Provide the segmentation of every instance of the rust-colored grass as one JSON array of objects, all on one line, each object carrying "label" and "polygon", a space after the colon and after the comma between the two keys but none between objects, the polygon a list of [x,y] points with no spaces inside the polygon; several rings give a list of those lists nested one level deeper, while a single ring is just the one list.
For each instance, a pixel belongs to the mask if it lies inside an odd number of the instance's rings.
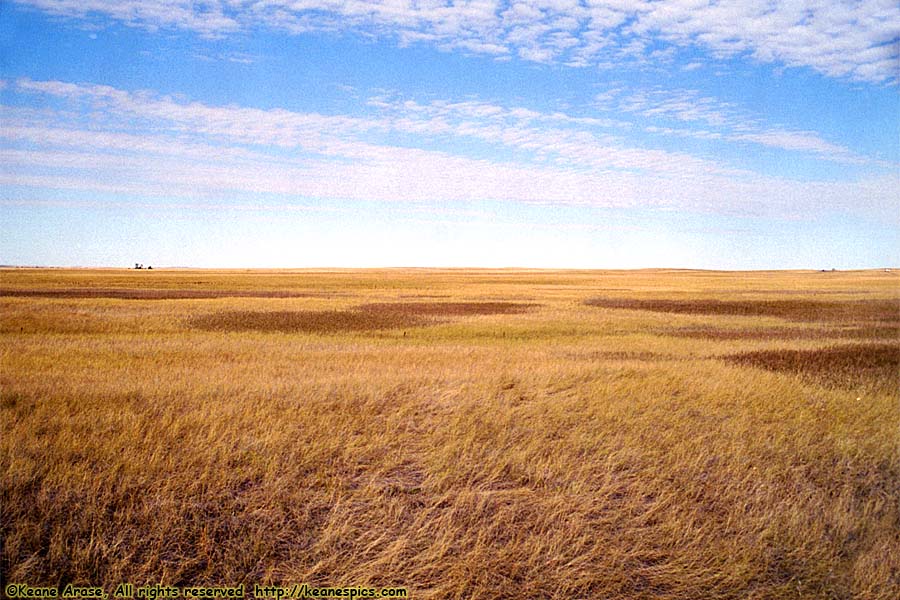
[{"label": "rust-colored grass", "polygon": [[91,299],[100,298],[146,300],[201,299],[228,298],[232,297],[251,298],[284,298],[315,297],[325,295],[312,292],[298,292],[271,290],[266,291],[182,289],[103,288],[84,288],[81,289],[0,289],[0,297],[49,298],[72,299]]},{"label": "rust-colored grass", "polygon": [[[308,583],[315,586],[406,586],[414,599],[808,599],[893,600],[900,597],[900,391],[897,386],[896,304],[900,298],[900,272],[791,272],[408,270],[362,271],[250,271],[0,270],[3,289],[55,293],[0,296],[0,581],[56,586],[70,582],[103,586],[111,599],[115,584],[215,585]],[[705,311],[609,310],[584,304],[604,293],[636,301],[692,303]],[[72,296],[93,288],[129,295]]]},{"label": "rust-colored grass", "polygon": [[477,315],[498,315],[521,314],[536,308],[536,304],[530,303],[504,302],[407,302],[373,303],[361,305],[358,309],[371,314],[403,314],[421,316],[446,317],[455,317]]},{"label": "rust-colored grass", "polygon": [[441,318],[501,314],[520,314],[534,307],[529,304],[502,302],[393,302],[389,303],[370,303],[346,310],[312,311],[225,311],[192,317],[186,321],[189,327],[214,331],[302,332],[325,334],[407,328],[434,324]]},{"label": "rust-colored grass", "polygon": [[663,329],[659,333],[670,336],[706,340],[804,340],[847,339],[900,340],[900,324],[879,324],[836,328],[824,324],[813,327],[727,327],[704,325]]},{"label": "rust-colored grass", "polygon": [[367,312],[356,310],[334,310],[330,311],[225,311],[193,317],[185,321],[190,328],[214,331],[303,332],[323,334],[331,334],[341,332],[354,332],[413,327],[428,324],[426,320],[418,316],[396,312]]},{"label": "rust-colored grass", "polygon": [[799,321],[834,321],[855,320],[876,321],[900,319],[900,300],[858,300],[834,301],[793,299],[789,300],[774,299],[748,300],[690,299],[686,300],[665,298],[610,298],[599,297],[586,300],[587,305],[605,308],[640,310],[668,313],[700,315],[749,316],[762,316],[775,317]]},{"label": "rust-colored grass", "polygon": [[794,349],[761,350],[728,355],[725,359],[736,363],[775,371],[801,374],[829,384],[848,386],[871,385],[883,385],[895,390],[900,390],[900,343],[888,344],[849,344],[804,350]]}]

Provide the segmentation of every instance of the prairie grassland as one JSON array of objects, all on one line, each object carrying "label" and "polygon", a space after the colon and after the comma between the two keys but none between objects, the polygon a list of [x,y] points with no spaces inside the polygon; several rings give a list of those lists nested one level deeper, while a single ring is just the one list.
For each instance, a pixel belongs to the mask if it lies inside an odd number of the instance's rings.
[{"label": "prairie grassland", "polygon": [[7,270],[0,273],[2,509],[2,580],[35,585],[144,583],[225,585],[305,582],[315,585],[407,586],[413,598],[824,598],[900,598],[900,281],[898,272],[486,271],[426,270],[326,271]]}]

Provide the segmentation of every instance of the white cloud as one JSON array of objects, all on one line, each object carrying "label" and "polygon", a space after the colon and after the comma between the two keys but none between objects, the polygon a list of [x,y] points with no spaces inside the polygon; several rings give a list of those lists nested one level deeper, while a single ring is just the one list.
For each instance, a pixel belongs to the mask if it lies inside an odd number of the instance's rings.
[{"label": "white cloud", "polygon": [[892,0],[839,1],[810,3],[780,2],[776,4],[750,3],[738,0],[724,1],[698,9],[695,2],[675,0],[654,5],[632,28],[638,33],[655,33],[664,39],[680,45],[696,44],[727,56],[745,52],[762,62],[776,62],[792,67],[810,67],[827,75],[872,81],[897,80],[897,36],[900,29],[900,6]]},{"label": "white cloud", "polygon": [[[743,143],[748,142],[787,151],[811,154],[819,158],[847,164],[864,164],[877,162],[856,153],[844,146],[827,141],[814,131],[793,131],[777,126],[767,125],[733,103],[724,102],[712,97],[702,96],[697,90],[667,90],[657,89],[625,95],[621,89],[614,89],[596,96],[597,106],[603,110],[616,110],[639,115],[652,121],[679,122],[682,127],[673,127],[666,125],[650,125],[643,129],[651,133],[701,139],[715,139]],[[714,130],[684,127],[697,124]]]},{"label": "white cloud", "polygon": [[[398,0],[211,0],[201,3],[184,0],[14,0],[56,15],[85,19],[100,15],[145,29],[176,28],[195,31],[205,36],[223,35],[262,26],[299,34],[314,31],[355,31],[365,35],[394,38],[399,44],[431,43],[442,49],[456,49],[502,57],[517,55],[523,59],[542,63],[557,62],[573,66],[620,64],[622,60],[655,61],[671,59],[676,49],[698,47],[721,59],[742,54],[762,62],[810,68],[828,76],[872,82],[897,81],[900,6],[893,0],[836,0],[832,1],[755,3],[744,0],[722,0],[712,3],[689,0],[632,0],[542,1],[458,0],[454,2]],[[684,68],[699,68],[696,58]]]},{"label": "white cloud", "polygon": [[421,105],[411,101],[391,101],[381,98],[371,99],[370,104],[381,107],[386,113],[383,118],[363,118],[238,107],[215,107],[197,103],[179,103],[171,98],[129,93],[106,86],[79,85],[54,81],[42,82],[19,80],[16,84],[21,91],[45,93],[75,102],[87,102],[93,108],[102,107],[106,119],[115,120],[117,126],[135,119],[152,121],[154,130],[165,125],[171,132],[202,136],[223,142],[299,150],[314,155],[353,159],[366,159],[379,154],[381,148],[363,140],[369,133],[394,131],[430,135],[448,134],[538,154],[541,159],[556,159],[557,164],[570,168],[615,169],[677,173],[686,171],[725,172],[725,167],[684,154],[625,147],[614,137],[590,131],[590,127],[617,126],[617,121],[572,117],[559,112],[548,114],[503,107],[478,101],[448,102],[437,101],[429,105]]},{"label": "white cloud", "polygon": [[868,162],[863,158],[858,156],[845,147],[831,143],[823,139],[815,132],[771,130],[754,133],[742,133],[729,136],[729,139],[737,141],[748,141],[780,149],[816,153],[840,162],[857,163]]},{"label": "white cloud", "polygon": [[701,96],[696,90],[656,90],[647,92],[640,92],[620,99],[618,106],[620,110],[639,113],[645,116],[652,117],[662,116],[686,122],[702,122],[714,126],[720,126],[733,119],[735,112],[734,105],[721,102],[713,98]]},{"label": "white cloud", "polygon": [[226,16],[225,5],[234,3],[214,0],[199,3],[188,0],[14,0],[20,4],[29,5],[54,15],[82,18],[98,14],[102,14],[130,25],[142,27],[152,30],[159,28],[177,28],[195,31],[206,36],[214,36],[230,33],[240,29],[241,25],[234,17],[242,18],[242,15]]},{"label": "white cloud", "polygon": [[713,132],[705,130],[679,129],[666,127],[648,126],[643,129],[650,133],[668,135],[691,138],[709,140],[719,140],[723,139],[723,135],[718,132]]},{"label": "white cloud", "polygon": [[[62,110],[3,108],[0,135],[0,180],[2,185],[203,199],[229,193],[276,193],[290,197],[445,202],[489,200],[617,206],[663,207],[714,211],[789,214],[849,209],[887,215],[895,204],[890,178],[838,183],[799,182],[763,176],[685,154],[631,147],[603,130],[610,124],[557,112],[549,113],[476,101],[436,101],[426,104],[384,97],[369,101],[383,113],[367,119],[235,106],[214,106],[156,95],[150,92],[133,93],[109,87],[46,81],[19,80],[11,84],[16,94],[49,94],[65,105]],[[479,158],[429,149],[428,137],[438,135],[459,141],[471,140],[520,153],[516,158]],[[818,152],[839,152],[840,148],[818,147],[815,135],[781,132],[781,138],[758,138],[753,143],[792,145]],[[384,144],[379,137],[393,132],[416,135],[424,147],[414,148]],[[85,123],[84,114],[100,115]]]}]

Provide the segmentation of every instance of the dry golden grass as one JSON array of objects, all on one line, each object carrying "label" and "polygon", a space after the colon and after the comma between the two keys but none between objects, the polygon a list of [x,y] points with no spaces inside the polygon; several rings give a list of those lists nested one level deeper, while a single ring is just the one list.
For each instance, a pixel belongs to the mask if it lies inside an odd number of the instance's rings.
[{"label": "dry golden grass", "polygon": [[[143,583],[182,585],[294,582],[328,585],[408,586],[413,598],[821,598],[892,599],[900,596],[900,395],[897,378],[900,277],[879,271],[730,273],[678,271],[591,272],[408,270],[356,271],[230,271],[2,270],[0,370],[1,580],[35,585]],[[600,297],[626,299],[631,306],[585,302]]]}]

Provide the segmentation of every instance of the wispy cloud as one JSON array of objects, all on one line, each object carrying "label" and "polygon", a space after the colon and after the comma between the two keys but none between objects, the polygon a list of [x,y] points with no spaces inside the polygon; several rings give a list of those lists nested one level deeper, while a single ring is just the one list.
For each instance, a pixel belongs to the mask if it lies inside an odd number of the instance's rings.
[{"label": "wispy cloud", "polygon": [[657,89],[649,92],[643,91],[619,99],[618,106],[619,110],[638,113],[648,117],[666,117],[685,122],[701,122],[711,126],[721,126],[735,121],[736,113],[736,107],[732,104],[722,102],[714,98],[703,96],[695,90],[661,90]]},{"label": "wispy cloud", "polygon": [[592,128],[619,125],[614,121],[574,117],[558,112],[547,114],[520,108],[507,108],[479,101],[448,102],[439,100],[426,105],[414,102],[373,98],[370,103],[385,110],[381,119],[299,113],[279,109],[265,110],[242,107],[216,107],[194,102],[182,103],[168,97],[129,93],[106,86],[80,85],[55,81],[39,82],[24,79],[17,82],[18,89],[27,92],[38,92],[103,109],[104,118],[115,126],[135,120],[153,120],[155,130],[164,125],[173,133],[188,134],[251,146],[266,146],[304,151],[308,155],[361,160],[380,157],[384,148],[364,140],[368,134],[394,131],[428,136],[449,135],[459,138],[471,138],[532,153],[538,159],[564,167],[678,173],[688,171],[725,172],[724,166],[679,153],[630,147],[617,143],[616,137],[599,134]]},{"label": "wispy cloud", "polygon": [[[14,93],[45,96],[60,108],[39,110],[3,108],[0,153],[0,184],[11,186],[194,198],[220,196],[225,193],[275,193],[298,198],[442,202],[494,200],[624,207],[633,206],[784,215],[851,208],[883,215],[895,204],[892,178],[876,176],[857,182],[800,182],[743,171],[687,154],[633,147],[604,131],[618,125],[557,112],[548,113],[472,100],[422,103],[384,96],[370,100],[381,113],[365,118],[232,106],[216,106],[144,92],[136,93],[110,87],[24,79],[13,82]],[[430,148],[428,140],[437,135],[456,140],[472,140],[525,153],[521,158],[498,159]],[[384,143],[383,137],[398,134],[410,135],[419,147]],[[800,140],[781,139],[770,143],[803,145]]]},{"label": "wispy cloud", "polygon": [[756,132],[739,133],[729,136],[730,141],[747,141],[766,146],[787,150],[813,153],[840,162],[859,164],[870,162],[870,160],[860,156],[843,146],[829,142],[823,139],[815,132],[799,131],[787,131],[774,129]]},{"label": "wispy cloud", "polygon": [[645,126],[644,130],[650,133],[740,143],[751,143],[787,151],[810,154],[822,159],[849,164],[873,164],[877,162],[854,152],[845,146],[823,139],[819,133],[812,131],[798,131],[764,123],[762,119],[735,104],[704,95],[695,90],[668,90],[656,88],[652,90],[626,94],[622,89],[612,89],[596,96],[596,106],[603,111],[615,111],[638,115],[657,124]]},{"label": "wispy cloud", "polygon": [[249,65],[254,64],[258,61],[258,57],[244,53],[231,53],[209,54],[198,52],[193,55],[197,60],[212,62],[228,62],[238,64]]},{"label": "wispy cloud", "polygon": [[[504,58],[515,56],[527,61],[564,64],[575,67],[619,64],[623,61],[657,62],[670,60],[682,49],[701,48],[714,59],[746,55],[757,61],[792,67],[806,67],[828,76],[872,82],[897,81],[898,73],[900,6],[893,0],[840,0],[817,3],[755,3],[744,0],[724,0],[714,3],[679,0],[657,2],[650,0],[464,0],[454,2],[398,0],[211,0],[201,3],[184,0],[14,0],[49,13],[79,19],[92,19],[99,15],[145,29],[173,28],[191,30],[209,38],[264,27],[297,34],[319,31],[354,31],[365,35],[392,39],[401,45],[428,43],[445,50],[459,50]],[[695,56],[685,69],[700,68]]]},{"label": "wispy cloud", "polygon": [[383,109],[395,128],[408,132],[427,135],[451,135],[458,138],[468,138],[526,153],[537,161],[570,168],[600,170],[624,170],[647,174],[696,172],[717,173],[734,172],[724,166],[682,153],[640,148],[627,145],[621,137],[607,130],[630,129],[629,123],[611,119],[572,116],[561,112],[543,113],[519,107],[509,108],[478,101],[453,102],[437,101],[424,105],[411,101],[391,100],[372,99],[373,104]]}]

